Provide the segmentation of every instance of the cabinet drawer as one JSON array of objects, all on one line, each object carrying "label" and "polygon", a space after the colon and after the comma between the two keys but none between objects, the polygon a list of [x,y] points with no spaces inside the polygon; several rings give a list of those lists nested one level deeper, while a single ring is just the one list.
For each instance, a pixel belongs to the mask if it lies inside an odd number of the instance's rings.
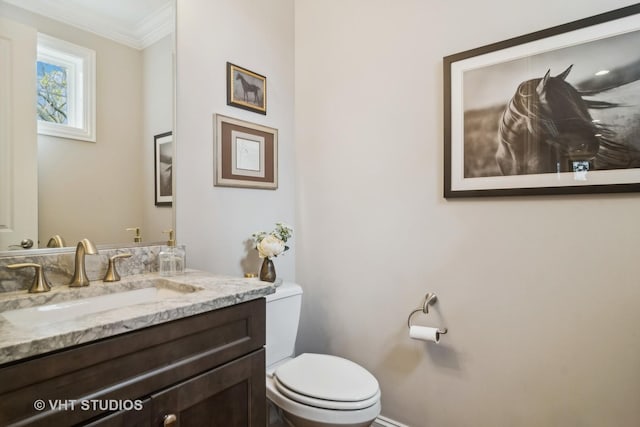
[{"label": "cabinet drawer", "polygon": [[[73,410],[55,411],[51,406],[57,402],[80,402],[86,400],[128,400],[139,399],[263,347],[265,342],[265,299],[255,300],[154,326],[19,362],[14,362],[0,367],[0,425],[66,425],[78,423],[110,411],[78,409],[80,405],[75,405]],[[34,402],[39,399],[45,402],[45,409],[39,412],[34,409]]]}]

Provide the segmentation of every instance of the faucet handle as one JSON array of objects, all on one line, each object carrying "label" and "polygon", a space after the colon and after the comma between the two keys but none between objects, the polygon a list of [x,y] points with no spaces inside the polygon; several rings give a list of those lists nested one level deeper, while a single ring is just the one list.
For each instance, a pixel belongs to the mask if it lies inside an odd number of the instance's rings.
[{"label": "faucet handle", "polygon": [[30,267],[35,267],[35,275],[31,286],[28,291],[30,293],[38,293],[47,292],[51,290],[50,284],[45,276],[43,267],[39,264],[33,263],[20,263],[16,264],[13,264],[5,266],[10,269],[18,269]]},{"label": "faucet handle", "polygon": [[130,253],[120,253],[122,254],[117,254],[111,257],[110,257],[107,271],[103,280],[105,282],[115,282],[120,280],[120,276],[116,268],[116,260],[122,258],[128,258],[133,255]]}]

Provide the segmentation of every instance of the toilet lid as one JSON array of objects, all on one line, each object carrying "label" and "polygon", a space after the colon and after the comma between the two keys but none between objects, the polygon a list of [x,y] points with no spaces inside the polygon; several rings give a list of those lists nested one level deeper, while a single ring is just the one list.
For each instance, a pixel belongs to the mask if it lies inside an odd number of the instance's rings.
[{"label": "toilet lid", "polygon": [[371,406],[379,397],[379,385],[374,376],[365,369],[352,361],[335,356],[305,353],[278,367],[275,372],[276,386],[282,393],[302,403],[313,404],[320,407],[333,408],[335,403],[342,402],[341,409],[356,408]]}]

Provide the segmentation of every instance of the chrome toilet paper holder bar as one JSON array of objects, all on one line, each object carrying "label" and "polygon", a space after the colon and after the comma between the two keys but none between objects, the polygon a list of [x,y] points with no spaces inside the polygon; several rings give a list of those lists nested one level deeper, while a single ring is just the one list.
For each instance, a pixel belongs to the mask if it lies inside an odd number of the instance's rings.
[{"label": "chrome toilet paper holder bar", "polygon": [[[437,295],[430,292],[425,295],[425,300],[421,308],[416,309],[412,311],[408,317],[407,324],[410,329],[412,325],[411,322],[412,318],[416,313],[421,312],[425,314],[429,314],[429,306],[435,304],[437,301]],[[447,334],[447,328],[438,328],[438,333],[443,334]]]}]

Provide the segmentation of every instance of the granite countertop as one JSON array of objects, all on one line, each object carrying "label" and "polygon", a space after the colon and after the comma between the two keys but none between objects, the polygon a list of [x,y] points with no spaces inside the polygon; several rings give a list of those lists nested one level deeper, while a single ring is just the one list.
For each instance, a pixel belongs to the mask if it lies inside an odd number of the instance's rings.
[{"label": "granite countertop", "polygon": [[[92,281],[89,287],[71,288],[67,286],[56,286],[50,292],[39,294],[29,294],[25,291],[7,292],[0,293],[0,364],[131,331],[263,297],[276,291],[273,284],[252,279],[215,275],[201,271],[189,270],[183,275],[163,278],[156,273],[148,273],[123,277],[120,282],[107,283],[100,281]],[[2,312],[31,306],[55,303],[82,298],[150,287],[154,285],[168,294],[156,301],[115,308],[97,313],[83,315],[73,319],[16,326],[2,316]]]}]

